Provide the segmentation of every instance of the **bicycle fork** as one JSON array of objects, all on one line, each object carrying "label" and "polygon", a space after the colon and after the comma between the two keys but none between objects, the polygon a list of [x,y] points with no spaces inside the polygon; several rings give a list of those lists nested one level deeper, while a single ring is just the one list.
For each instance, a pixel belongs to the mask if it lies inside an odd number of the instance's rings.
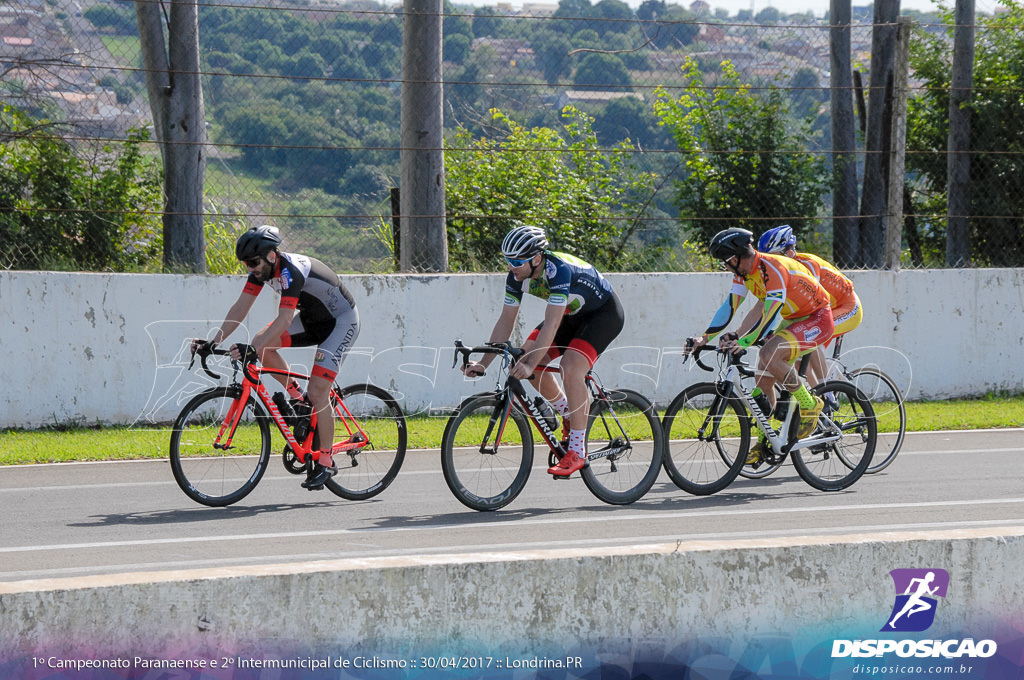
[{"label": "bicycle fork", "polygon": [[250,395],[250,390],[247,385],[239,388],[239,393],[235,398],[223,421],[213,444],[213,448],[220,450],[227,450],[231,448],[231,443]]},{"label": "bicycle fork", "polygon": [[[509,418],[512,403],[508,393],[504,392],[498,398],[498,403],[491,413],[487,427],[483,434],[478,453],[489,455],[497,455],[497,450]],[[491,438],[497,428],[497,435]],[[488,442],[492,442],[489,448]]]}]

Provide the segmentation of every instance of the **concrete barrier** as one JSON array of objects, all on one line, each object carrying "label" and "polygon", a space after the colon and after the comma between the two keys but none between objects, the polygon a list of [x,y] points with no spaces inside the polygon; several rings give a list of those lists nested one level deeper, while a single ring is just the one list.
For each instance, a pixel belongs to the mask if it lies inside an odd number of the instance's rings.
[{"label": "concrete barrier", "polygon": [[[835,639],[887,637],[878,632],[892,613],[895,592],[889,570],[907,567],[947,570],[951,584],[925,637],[972,636],[976,641],[997,634],[1024,611],[1024,592],[1015,576],[1024,560],[1024,527],[736,541],[701,541],[605,548],[368,559],[0,583],[0,659],[29,664],[38,659],[287,659],[291,658],[380,659],[421,663],[427,657],[518,659],[581,657],[592,667],[621,655],[648,663],[674,656],[717,654],[736,664],[751,653],[751,645],[785,644],[803,665],[831,649]],[[212,675],[216,677],[281,677]]]},{"label": "concrete barrier", "polygon": [[[171,421],[187,397],[210,383],[199,371],[187,372],[186,339],[208,335],[242,288],[243,277],[0,272],[0,331],[7,359],[2,370],[5,388],[0,394],[0,427],[35,427],[56,423],[150,423]],[[1024,365],[1018,360],[1024,348],[1024,269],[852,272],[866,311],[863,325],[847,337],[844,348],[855,365],[874,363],[893,376],[910,398],[976,395],[992,390],[1024,390]],[[345,276],[359,306],[363,330],[338,379],[344,383],[372,380],[397,394],[410,412],[453,406],[465,395],[491,387],[491,378],[470,382],[450,367],[454,338],[477,344],[488,338],[502,300],[503,275]],[[625,329],[596,367],[606,385],[632,388],[663,404],[689,383],[706,379],[707,373],[681,364],[678,353],[686,337],[704,329],[728,291],[726,274],[610,274],[628,312]],[[519,340],[543,317],[543,302],[527,297],[515,336]],[[273,294],[264,292],[250,316],[251,329],[259,329],[275,315]],[[311,350],[286,350],[290,360],[299,368],[310,365]],[[248,329],[241,330],[231,340],[247,340]]]}]

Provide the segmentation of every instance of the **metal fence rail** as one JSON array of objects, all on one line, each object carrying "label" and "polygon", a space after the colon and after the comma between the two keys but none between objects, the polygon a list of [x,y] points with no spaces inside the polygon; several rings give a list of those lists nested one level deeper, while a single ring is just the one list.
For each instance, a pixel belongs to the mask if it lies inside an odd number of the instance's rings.
[{"label": "metal fence rail", "polygon": [[[606,269],[689,270],[709,267],[700,245],[718,228],[739,224],[757,231],[786,222],[797,227],[803,248],[833,257],[833,225],[872,214],[834,214],[829,22],[820,18],[769,11],[732,15],[695,3],[690,9],[648,0],[636,12],[616,3],[526,4],[521,10],[447,7],[443,15],[446,162],[450,178],[447,214],[454,269],[498,269],[501,263],[462,248],[465,239],[483,250],[512,219],[550,225],[566,247],[581,247],[596,231],[609,236],[589,246],[609,254]],[[210,267],[230,271],[232,234],[254,223],[275,223],[287,235],[286,247],[315,254],[341,270],[368,273],[394,270],[394,190],[399,184],[403,17],[401,11],[366,2],[357,4],[199,4],[200,56],[209,141],[206,151],[205,206]],[[0,17],[3,124],[0,132],[0,268],[160,270],[159,150],[152,140],[132,138],[132,130],[152,128],[134,11],[129,3],[5,5]],[[977,52],[971,109],[976,120],[971,143],[970,266],[1022,266],[1024,127],[1018,120],[1024,77],[997,65],[1024,59],[1024,33],[1013,9],[999,17],[981,12],[974,27]],[[911,57],[901,258],[902,267],[946,266],[945,140],[951,77],[941,71],[953,44],[951,30],[937,15],[917,15]],[[870,170],[866,108],[886,90],[867,82],[872,53],[873,17],[858,9],[849,28],[854,81],[848,92],[857,112],[855,162],[861,184]],[[61,188],[44,185],[45,166],[77,162],[79,180]],[[555,190],[539,192],[527,175],[544,170]],[[66,152],[52,149],[53,137],[67,141]],[[704,118],[686,115],[704,107]]]}]

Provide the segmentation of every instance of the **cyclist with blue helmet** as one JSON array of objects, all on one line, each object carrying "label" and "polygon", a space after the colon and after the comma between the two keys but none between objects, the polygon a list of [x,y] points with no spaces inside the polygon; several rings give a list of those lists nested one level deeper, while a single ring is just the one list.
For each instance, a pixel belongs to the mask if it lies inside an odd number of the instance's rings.
[{"label": "cyclist with blue helmet", "polygon": [[[833,339],[851,331],[861,323],[863,316],[863,310],[861,302],[854,289],[853,282],[828,261],[811,253],[797,251],[795,233],[789,225],[781,225],[765,232],[758,240],[757,249],[763,253],[783,255],[802,263],[821,284],[829,294],[834,323]],[[808,366],[808,377],[812,385],[823,379],[826,373],[824,353],[820,345],[813,354]]]}]

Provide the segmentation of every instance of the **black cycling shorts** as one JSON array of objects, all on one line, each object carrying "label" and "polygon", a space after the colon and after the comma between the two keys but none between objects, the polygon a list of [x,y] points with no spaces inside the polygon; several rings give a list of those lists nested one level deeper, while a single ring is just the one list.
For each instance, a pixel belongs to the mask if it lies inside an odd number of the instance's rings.
[{"label": "black cycling shorts", "polygon": [[[572,349],[584,355],[592,367],[597,359],[620,333],[624,326],[624,310],[615,292],[601,307],[591,312],[563,316],[551,347],[548,351],[548,359],[552,360],[562,355],[566,349]],[[543,325],[543,321],[529,335],[529,340],[536,340]]]}]

